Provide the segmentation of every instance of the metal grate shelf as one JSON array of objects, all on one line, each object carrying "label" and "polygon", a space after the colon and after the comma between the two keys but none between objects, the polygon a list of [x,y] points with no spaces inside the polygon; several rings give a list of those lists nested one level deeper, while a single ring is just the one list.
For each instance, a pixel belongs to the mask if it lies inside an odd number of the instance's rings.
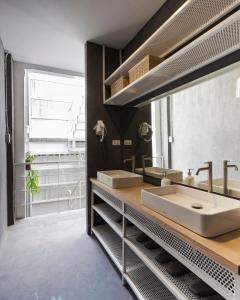
[{"label": "metal grate shelf", "polygon": [[[106,221],[106,222],[121,238],[123,235],[123,225],[122,223],[118,223],[115,221],[121,214],[117,212],[111,207],[107,204],[105,203],[99,203],[101,204],[96,204],[91,207]],[[126,233],[128,237],[134,236],[139,233],[139,229],[137,227],[133,226],[127,226],[126,229]]]},{"label": "metal grate shelf", "polygon": [[116,233],[107,225],[98,225],[100,226],[93,227],[92,230],[95,235],[106,251],[117,267],[122,273],[122,241],[120,237],[116,235]]},{"label": "metal grate shelf", "polygon": [[157,278],[146,266],[139,266],[139,267],[131,270],[124,274],[124,277],[138,298],[140,300],[160,300],[158,299],[171,300],[176,299],[172,294]]},{"label": "metal grate shelf", "polygon": [[[205,33],[158,65],[146,74],[126,87],[104,102],[105,104],[114,105],[123,105],[128,103],[137,98],[146,94],[171,82],[195,71],[235,51],[240,49],[240,10],[239,10]],[[215,1],[217,6],[221,1]],[[201,3],[206,1],[197,1]],[[203,9],[204,13],[207,9]]]},{"label": "metal grate shelf", "polygon": [[92,192],[98,196],[107,203],[113,208],[121,214],[123,213],[122,204],[122,202],[118,199],[114,197],[102,189],[94,185],[93,186]]},{"label": "metal grate shelf", "polygon": [[158,250],[151,251],[145,248],[141,243],[137,242],[135,238],[131,238],[125,239],[126,243],[132,250],[146,265],[167,288],[171,290],[174,295],[180,300],[190,299],[193,300],[197,300],[201,299],[189,291],[189,286],[199,278],[192,273],[190,273],[180,277],[172,277],[166,270],[166,264],[161,264],[156,261],[155,258],[158,253]]},{"label": "metal grate shelf", "polygon": [[[123,270],[122,263],[122,239],[107,225],[100,225],[92,228],[92,230],[96,237],[99,241],[117,267],[120,270],[121,274]],[[139,259],[131,249],[129,249],[127,254],[128,258],[128,270],[130,270],[134,268],[138,265],[139,265]]]},{"label": "metal grate shelf", "polygon": [[192,38],[239,5],[239,0],[189,0],[184,4],[157,30],[152,35],[148,40],[144,43],[114,72],[106,79],[105,84],[110,85],[122,75],[127,75],[129,69],[133,67],[138,62],[148,54],[164,57],[165,56]]},{"label": "metal grate shelf", "polygon": [[234,274],[229,270],[196,249],[165,228],[149,219],[128,205],[126,208],[126,217],[136,226],[154,240],[162,247],[188,268],[195,274],[210,286],[227,299],[237,299],[237,288]]},{"label": "metal grate shelf", "polygon": [[93,205],[93,209],[99,214],[118,235],[118,236],[122,237],[122,225],[118,223],[115,220],[121,215],[117,212],[107,204],[105,203],[100,203],[102,204],[97,204]]}]

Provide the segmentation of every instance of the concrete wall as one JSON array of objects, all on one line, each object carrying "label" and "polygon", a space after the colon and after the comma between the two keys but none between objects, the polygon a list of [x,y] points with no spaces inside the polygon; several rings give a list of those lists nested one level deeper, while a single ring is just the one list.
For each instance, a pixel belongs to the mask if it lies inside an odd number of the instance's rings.
[{"label": "concrete wall", "polygon": [[7,183],[6,179],[7,175],[6,168],[6,163],[7,159],[6,154],[5,131],[6,126],[5,113],[5,89],[4,66],[4,51],[2,43],[0,38],[0,145],[1,143],[0,152],[0,245],[3,238],[7,224]]},{"label": "concrete wall", "polygon": [[[236,97],[236,82],[240,75],[240,65],[233,69],[204,82],[181,91],[172,95],[172,132],[174,139],[172,146],[172,167],[176,169],[183,170],[185,176],[188,168],[194,169],[194,172],[207,161],[213,161],[213,174],[214,178],[223,178],[223,160],[229,159],[240,167],[240,99]],[[167,141],[166,118],[166,99],[161,99],[161,104],[162,116],[161,120],[162,126],[162,139],[164,157],[167,158]],[[229,178],[234,179],[240,179],[240,173],[233,170],[229,170]],[[207,173],[203,172],[195,179],[202,180],[207,180]]]},{"label": "concrete wall", "polygon": [[[14,160],[15,163],[19,163],[24,162],[25,158],[25,132],[26,130],[25,113],[27,110],[26,105],[24,99],[24,82],[25,70],[30,69],[56,73],[77,76],[81,76],[82,74],[75,72],[68,71],[49,67],[30,64],[14,61],[14,106],[15,104],[14,113],[14,137],[15,141],[14,150],[15,155]],[[21,218],[25,217],[25,192],[17,193],[15,201],[16,203],[16,218]],[[23,167],[17,167],[16,172],[16,178],[19,178],[20,176],[24,176],[25,171]]]}]

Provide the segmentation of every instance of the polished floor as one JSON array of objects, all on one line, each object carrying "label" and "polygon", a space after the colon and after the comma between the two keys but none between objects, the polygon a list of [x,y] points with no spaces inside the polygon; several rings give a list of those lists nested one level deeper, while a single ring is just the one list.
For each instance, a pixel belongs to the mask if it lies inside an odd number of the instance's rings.
[{"label": "polished floor", "polygon": [[88,236],[85,232],[85,219],[84,212],[78,211],[77,212],[65,213],[57,215],[51,215],[26,219],[9,228],[6,239],[3,244],[0,250],[0,300],[95,300],[99,299],[110,300],[132,300],[133,298],[127,289],[122,286],[120,278],[110,262],[95,239]]}]

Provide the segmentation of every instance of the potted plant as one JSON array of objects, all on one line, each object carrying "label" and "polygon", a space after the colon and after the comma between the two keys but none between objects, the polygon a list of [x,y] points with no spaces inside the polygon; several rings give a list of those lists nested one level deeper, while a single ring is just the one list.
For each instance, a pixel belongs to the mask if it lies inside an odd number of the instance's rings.
[{"label": "potted plant", "polygon": [[39,192],[39,184],[38,186],[39,180],[39,176],[38,172],[34,170],[30,170],[28,173],[26,180],[26,185],[27,189],[30,193],[35,194]]},{"label": "potted plant", "polygon": [[31,163],[34,159],[34,155],[33,155],[28,152],[27,151],[25,159],[26,165],[26,170],[29,170],[27,171],[31,170]]}]

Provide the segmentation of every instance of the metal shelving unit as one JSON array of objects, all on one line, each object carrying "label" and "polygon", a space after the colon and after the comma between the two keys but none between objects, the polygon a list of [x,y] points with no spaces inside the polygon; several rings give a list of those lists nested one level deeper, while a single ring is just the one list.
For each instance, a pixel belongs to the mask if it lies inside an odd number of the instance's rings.
[{"label": "metal shelving unit", "polygon": [[[93,227],[92,231],[106,251],[121,273],[122,273],[123,269],[123,263],[122,265],[123,259],[122,250],[122,239],[111,229],[109,225],[105,224],[106,225],[101,225]],[[134,253],[131,249],[129,249],[128,254],[128,269],[129,271],[143,264],[140,260]]]},{"label": "metal shelving unit", "polygon": [[[136,295],[141,300],[165,299],[194,300],[198,300],[202,299],[192,293],[189,288],[199,277],[226,299],[231,300],[235,300],[239,299],[238,276],[217,263],[170,232],[141,214],[129,205],[122,203],[122,209],[120,214],[118,205],[116,213],[109,203],[116,203],[117,199],[111,196],[100,188],[93,186],[92,205],[92,210],[98,213],[107,224],[95,226],[93,221],[92,231],[122,274],[123,282],[128,283]],[[174,277],[169,274],[166,269],[167,265],[158,263],[155,259],[158,250],[148,250],[140,243],[136,241],[136,236],[140,231],[145,232],[147,235],[188,268],[191,272],[183,276],[178,277]],[[123,224],[116,225],[115,218],[119,214],[123,216],[124,220]],[[94,193],[103,200],[103,203],[94,203]],[[212,300],[219,299],[219,295],[203,298],[206,300]],[[134,226],[126,227],[128,219]]]},{"label": "metal shelving unit", "polygon": [[131,221],[136,226],[158,244],[184,265],[194,274],[204,281],[226,299],[232,300],[233,299],[237,300],[240,299],[237,284],[240,278],[235,274],[192,246],[174,234],[163,226],[157,224],[140,213],[133,208],[127,205],[125,209],[125,217]]},{"label": "metal shelving unit", "polygon": [[132,289],[139,300],[160,300],[158,299],[171,300],[176,299],[173,295],[158,279],[146,266],[141,266],[139,267],[131,270],[124,274],[124,277],[127,282]]},{"label": "metal shelving unit", "polygon": [[[188,0],[158,29],[116,70],[105,80],[105,85],[110,85],[122,75],[127,75],[130,68],[131,68],[143,58],[147,55],[150,54],[155,56],[164,57],[180,46],[188,41],[239,5],[239,0],[217,0],[219,1],[211,0]],[[160,6],[163,4],[161,0]]]},{"label": "metal shelving unit", "polygon": [[116,222],[115,220],[121,215],[108,205],[109,204],[104,203],[100,203],[93,206],[93,208],[108,224],[115,232],[119,237],[122,237],[122,226],[121,224]]},{"label": "metal shelving unit", "polygon": [[[100,203],[98,204],[93,205],[93,210],[97,212],[102,218],[115,232],[118,236],[122,238],[123,236],[123,224],[121,223],[116,222],[116,219],[122,215],[115,210],[109,205],[105,203]],[[135,226],[127,226],[126,229],[126,233],[128,237],[135,236],[140,232]]]},{"label": "metal shelving unit", "polygon": [[189,273],[183,276],[178,277],[174,277],[169,274],[166,269],[166,264],[161,264],[157,262],[155,258],[159,251],[157,248],[154,252],[147,249],[140,243],[138,243],[134,237],[131,238],[125,238],[126,243],[132,250],[145,264],[154,274],[173,294],[177,299],[182,300],[188,299],[195,300],[200,300],[200,297],[195,296],[189,289],[189,287],[192,283],[198,279],[193,273]]},{"label": "metal shelving unit", "polygon": [[[174,54],[169,57],[146,74],[127,86],[110,98],[105,100],[104,104],[122,106],[156,89],[166,85],[211,63],[235,51],[240,49],[240,9],[227,18]],[[216,5],[223,1],[215,1]],[[197,1],[201,3],[206,1]]]},{"label": "metal shelving unit", "polygon": [[123,210],[121,201],[120,200],[109,196],[110,195],[101,189],[93,189],[93,193],[99,197],[105,202],[109,205],[115,210],[119,213],[122,214],[123,214]]},{"label": "metal shelving unit", "polygon": [[108,254],[109,256],[115,264],[118,269],[122,272],[122,242],[120,237],[107,225],[100,225],[95,227],[94,228],[93,226],[92,231],[104,248]]}]

